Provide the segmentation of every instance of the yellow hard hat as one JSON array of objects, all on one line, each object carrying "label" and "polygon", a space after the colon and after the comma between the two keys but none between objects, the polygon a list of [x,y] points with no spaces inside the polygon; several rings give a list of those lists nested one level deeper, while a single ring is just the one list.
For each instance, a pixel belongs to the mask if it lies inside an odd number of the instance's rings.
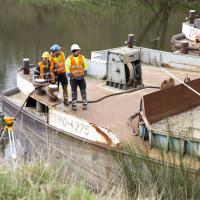
[{"label": "yellow hard hat", "polygon": [[42,55],[42,58],[48,58],[48,60],[50,56],[49,52],[45,51]]}]

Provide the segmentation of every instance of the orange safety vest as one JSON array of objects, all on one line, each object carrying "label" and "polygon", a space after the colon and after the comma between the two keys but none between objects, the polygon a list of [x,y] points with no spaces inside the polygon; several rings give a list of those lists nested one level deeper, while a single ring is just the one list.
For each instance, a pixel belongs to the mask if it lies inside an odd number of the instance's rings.
[{"label": "orange safety vest", "polygon": [[79,54],[78,57],[78,62],[76,62],[73,55],[70,56],[71,66],[70,70],[72,75],[72,76],[76,77],[80,76],[84,76],[84,61],[83,56]]},{"label": "orange safety vest", "polygon": [[[45,64],[44,66],[43,62],[39,62],[38,64],[40,71],[39,79],[40,77],[40,79],[44,79],[44,76],[49,74],[44,72]],[[51,78],[51,82],[55,82],[54,67],[53,63],[51,62],[50,61],[50,66],[49,67]]]},{"label": "orange safety vest", "polygon": [[62,74],[66,72],[65,67],[65,57],[63,52],[62,52],[57,56],[59,57],[56,57],[52,55],[51,55],[50,59],[54,64],[55,65],[57,74]]}]

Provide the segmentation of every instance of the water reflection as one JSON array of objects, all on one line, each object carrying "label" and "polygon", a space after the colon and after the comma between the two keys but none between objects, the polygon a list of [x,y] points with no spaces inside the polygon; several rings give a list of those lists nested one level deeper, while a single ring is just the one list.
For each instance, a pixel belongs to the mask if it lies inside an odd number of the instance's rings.
[{"label": "water reflection", "polygon": [[137,41],[137,45],[159,49],[170,50],[170,46],[169,42],[172,35],[181,31],[181,23],[185,18],[187,10],[178,8],[165,2],[155,7],[147,4],[142,1],[135,1],[134,5],[130,7],[123,3],[123,6],[119,3],[113,6],[108,6],[97,4],[94,11],[91,12],[91,8],[87,10],[87,5],[83,10],[77,9],[68,5],[66,6],[47,7],[31,6],[27,4],[21,4],[11,0],[0,0],[1,3],[0,14],[0,90],[10,87],[15,86],[16,75],[16,71],[20,64],[23,57],[29,57],[34,63],[38,60],[42,52],[50,47],[54,43],[59,43],[67,54],[70,54],[69,50],[71,43],[79,43],[82,48],[85,55],[90,57],[90,51],[115,47],[124,45],[128,33],[135,33]]}]

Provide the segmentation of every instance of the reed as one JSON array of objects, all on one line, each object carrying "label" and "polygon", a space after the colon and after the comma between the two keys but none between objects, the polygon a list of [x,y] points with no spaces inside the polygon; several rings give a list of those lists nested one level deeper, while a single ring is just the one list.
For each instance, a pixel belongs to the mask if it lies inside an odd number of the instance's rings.
[{"label": "reed", "polygon": [[96,198],[92,191],[87,188],[80,182],[76,182],[76,179],[72,176],[66,176],[63,179],[60,173],[59,168],[48,163],[40,162],[36,162],[32,163],[24,163],[19,166],[15,171],[9,170],[4,167],[1,167],[0,172],[0,199],[4,200],[5,199],[24,199],[28,200],[39,199],[41,200],[46,199],[69,199],[74,200],[79,199],[83,199],[91,200]]},{"label": "reed", "polygon": [[46,161],[33,161],[29,162],[24,162],[19,165],[15,170],[8,169],[7,167],[3,166],[0,167],[0,200],[11,200],[15,199],[20,200],[55,200],[59,199],[70,200],[95,200],[99,199],[106,200],[117,200],[126,199],[126,196],[122,188],[118,187],[114,187],[108,190],[104,189],[100,190],[99,189],[97,193],[97,188],[88,185],[82,180],[80,180],[77,173],[69,173],[67,167],[61,162],[55,164],[55,161],[54,163]]},{"label": "reed", "polygon": [[[169,153],[167,160],[171,160],[172,164],[174,160],[174,166],[168,165],[164,165],[164,161],[166,161],[166,152],[160,150],[160,158],[162,158],[160,163],[152,162],[149,158],[148,152],[143,151],[129,147],[129,155],[128,157],[122,154],[113,154],[114,158],[121,164],[122,168],[122,174],[124,178],[124,184],[128,192],[128,199],[163,199],[168,200],[193,199],[199,199],[200,191],[200,171],[190,171],[186,168],[184,164],[183,157],[177,154]],[[178,158],[180,165],[175,167],[175,161],[176,163]],[[191,158],[191,162],[195,163],[195,158]],[[140,156],[138,158],[138,152]]]},{"label": "reed", "polygon": [[[138,148],[127,147],[128,154],[124,154],[112,152],[112,155],[119,164],[120,176],[116,183],[111,186],[100,189],[85,182],[80,177],[76,170],[74,173],[62,158],[56,162],[51,159],[43,159],[43,161],[36,157],[31,159],[31,161],[21,161],[17,168],[13,170],[3,165],[0,168],[0,199],[16,199],[20,200],[38,199],[42,200],[51,199],[90,200],[97,199],[107,200],[152,199],[171,199],[175,200],[184,199],[199,199],[200,189],[200,171],[192,172],[187,170],[184,164],[183,157],[176,154],[168,153],[168,160],[171,159],[171,163],[175,163],[177,159],[179,159],[180,167],[172,167],[163,163],[166,161],[166,152],[160,150],[161,163],[154,162],[149,159],[149,152]],[[195,162],[195,159],[191,157],[191,161]]]}]

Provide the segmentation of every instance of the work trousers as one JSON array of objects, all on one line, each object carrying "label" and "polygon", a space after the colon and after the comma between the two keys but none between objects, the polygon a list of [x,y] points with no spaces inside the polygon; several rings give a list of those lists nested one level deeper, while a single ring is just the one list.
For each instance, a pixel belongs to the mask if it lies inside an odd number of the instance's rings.
[{"label": "work trousers", "polygon": [[87,105],[86,87],[86,83],[84,78],[83,78],[80,80],[74,79],[76,78],[71,78],[70,81],[71,88],[72,94],[72,106],[77,104],[77,87],[81,88],[80,89],[81,97],[82,97],[82,101],[83,105]]},{"label": "work trousers", "polygon": [[67,89],[68,81],[67,77],[65,73],[61,74],[57,74],[58,88],[60,84],[61,83],[63,90],[63,97],[64,99],[68,99],[68,90]]}]

